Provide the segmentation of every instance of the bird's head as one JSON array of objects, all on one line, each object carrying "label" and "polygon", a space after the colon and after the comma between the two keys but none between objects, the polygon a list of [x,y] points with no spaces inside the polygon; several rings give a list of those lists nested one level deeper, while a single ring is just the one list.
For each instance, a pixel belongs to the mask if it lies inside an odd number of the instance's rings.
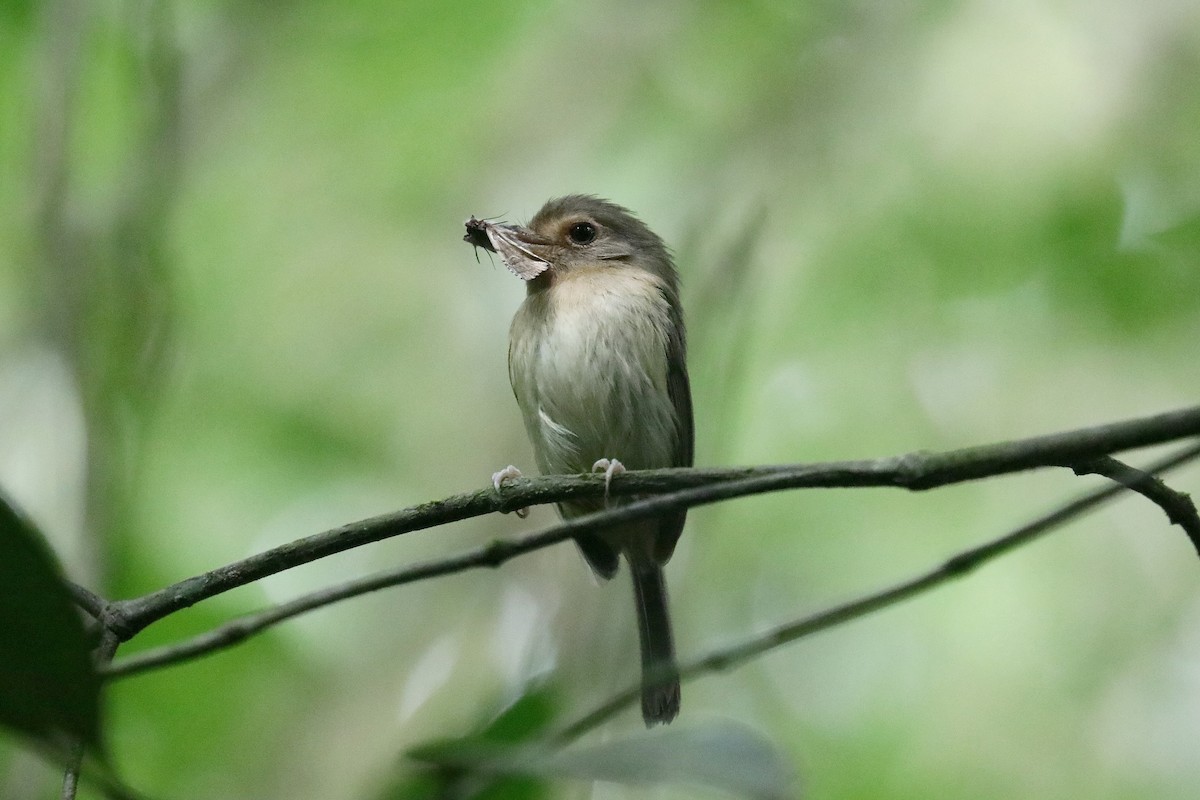
[{"label": "bird's head", "polygon": [[627,209],[597,197],[585,195],[569,195],[548,201],[526,226],[497,223],[472,218],[466,222],[466,241],[499,254],[507,267],[516,275],[529,283],[531,292],[547,287],[560,277],[573,270],[622,265],[646,270],[661,278],[666,285],[673,286],[677,280],[670,255],[663,241]]}]

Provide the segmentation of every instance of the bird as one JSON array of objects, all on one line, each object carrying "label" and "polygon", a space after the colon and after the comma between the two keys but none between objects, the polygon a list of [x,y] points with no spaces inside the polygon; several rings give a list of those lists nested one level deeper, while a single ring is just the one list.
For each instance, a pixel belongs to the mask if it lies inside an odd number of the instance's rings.
[{"label": "bird", "polygon": [[[499,254],[505,265],[526,283],[527,294],[511,322],[508,353],[509,379],[541,474],[573,474],[604,470],[605,497],[559,502],[560,517],[569,519],[600,510],[614,501],[607,496],[611,480],[625,470],[693,466],[694,425],[678,274],[670,252],[663,240],[626,208],[592,195],[575,194],[548,200],[525,226],[469,218],[465,241]],[[641,707],[646,727],[673,721],[680,709],[680,686],[664,571],[685,525],[686,509],[577,536],[576,542],[587,564],[599,578],[612,579],[624,557],[633,582],[641,657]],[[497,487],[520,472],[511,466],[492,477]]]}]

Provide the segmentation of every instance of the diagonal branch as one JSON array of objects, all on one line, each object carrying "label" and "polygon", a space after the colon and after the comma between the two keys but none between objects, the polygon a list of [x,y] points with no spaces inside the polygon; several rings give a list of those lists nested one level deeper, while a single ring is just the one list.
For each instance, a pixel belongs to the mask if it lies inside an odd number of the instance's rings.
[{"label": "diagonal branch", "polygon": [[1112,457],[1102,457],[1070,465],[1077,475],[1096,474],[1110,479],[1133,491],[1142,495],[1159,506],[1166,514],[1170,522],[1180,526],[1188,536],[1194,548],[1200,553],[1200,518],[1195,505],[1188,494],[1174,490],[1148,472],[1134,468]]},{"label": "diagonal branch", "polygon": [[[739,643],[719,649],[683,665],[679,675],[686,681],[711,672],[730,670],[766,652],[903,601],[967,574],[985,563],[1038,538],[1124,492],[1128,486],[1121,481],[1085,495],[1002,536],[953,556],[934,569],[887,588],[782,625]],[[562,730],[554,739],[557,744],[566,744],[610,719],[625,708],[636,704],[640,697],[640,686],[629,688]],[[1152,474],[1175,468],[1200,456],[1200,442],[1194,444],[1141,470],[1134,470],[1142,483]]]},{"label": "diagonal branch", "polygon": [[64,580],[63,583],[73,602],[95,620],[102,620],[108,601],[86,588],[69,580]]},{"label": "diagonal branch", "polygon": [[[1120,451],[1200,435],[1200,406],[1163,414],[1056,434],[937,453],[920,452],[882,459],[730,469],[674,469],[627,472],[612,482],[611,494],[620,496],[654,494],[663,495],[579,519],[554,530],[567,536],[669,511],[753,494],[799,488],[899,487],[914,491],[1036,468],[1077,463]],[[262,578],[340,552],[391,537],[490,513],[584,497],[599,497],[605,492],[603,475],[583,475],[517,479],[501,493],[490,489],[457,495],[347,525],[291,542],[137,598],[110,604],[105,623],[124,640],[163,617],[201,601]]]},{"label": "diagonal branch", "polygon": [[[73,742],[70,746],[70,751],[63,778],[61,794],[62,800],[74,800],[76,796],[83,763],[85,756],[85,744],[82,738]],[[98,672],[110,663],[118,648],[120,643],[116,635],[109,631],[105,631],[97,648],[93,655],[96,668]]]},{"label": "diagonal branch", "polygon": [[454,557],[393,569],[310,593],[270,608],[238,618],[215,629],[177,643],[145,651],[121,660],[102,669],[101,673],[109,679],[126,677],[153,669],[180,663],[230,647],[298,615],[347,599],[383,589],[482,567],[496,567],[519,555],[549,546],[570,538],[571,533],[557,526],[546,531],[524,536],[511,541],[496,541]]},{"label": "diagonal branch", "polygon": [[[614,517],[623,520],[658,514],[665,505],[673,506],[706,489],[702,488],[641,501],[610,511],[598,512],[545,530],[509,541],[496,541],[453,557],[388,570],[310,593],[270,608],[243,616],[212,630],[182,641],[139,653],[106,667],[102,671],[110,679],[130,676],[154,669],[184,662],[228,648],[298,615],[347,599],[383,589],[482,567],[497,567],[517,556],[558,543],[598,524],[612,524]],[[1055,524],[1061,524],[1132,486],[1122,481],[1120,486],[1111,486],[1070,504],[1046,518]],[[1200,443],[1152,466],[1145,472],[1128,467],[1142,482],[1152,480],[1150,473],[1172,468],[1200,454]],[[1014,538],[1010,535],[999,540],[1007,550],[1029,540],[1027,536]],[[976,566],[959,567],[959,556],[947,562],[947,566],[965,571]],[[972,559],[978,558],[978,548],[965,554]],[[725,485],[727,490],[737,490],[738,482]],[[1039,528],[1038,534],[1049,528]]]},{"label": "diagonal branch", "polygon": [[267,628],[305,612],[352,597],[390,587],[480,567],[496,567],[517,556],[614,525],[656,516],[683,508],[707,504],[758,491],[768,491],[779,483],[780,476],[767,474],[712,486],[704,486],[644,499],[561,522],[543,531],[508,541],[498,540],[455,557],[402,567],[351,581],[305,595],[283,604],[239,618],[226,625],[184,641],[131,656],[102,671],[110,677],[123,677],[157,667],[182,662],[210,652],[231,646]]}]

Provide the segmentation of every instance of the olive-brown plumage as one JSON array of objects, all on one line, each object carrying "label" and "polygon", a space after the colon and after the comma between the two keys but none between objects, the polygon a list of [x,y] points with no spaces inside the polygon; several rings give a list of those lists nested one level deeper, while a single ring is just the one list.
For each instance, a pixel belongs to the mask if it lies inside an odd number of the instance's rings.
[{"label": "olive-brown plumage", "polygon": [[[601,459],[617,459],[629,470],[693,465],[693,420],[686,364],[686,344],[676,271],[664,242],[625,208],[591,196],[572,195],[547,202],[526,227],[469,221],[466,240],[495,250],[513,272],[527,282],[527,297],[511,322],[509,350],[509,377],[540,469],[544,474],[586,473]],[[621,554],[629,563],[635,591],[643,667],[642,713],[647,724],[672,721],[679,709],[679,684],[662,567],[670,557],[684,526],[685,511],[580,537],[577,544],[595,573],[607,579],[616,573]],[[560,503],[559,512],[567,519],[603,508],[605,500]]]}]

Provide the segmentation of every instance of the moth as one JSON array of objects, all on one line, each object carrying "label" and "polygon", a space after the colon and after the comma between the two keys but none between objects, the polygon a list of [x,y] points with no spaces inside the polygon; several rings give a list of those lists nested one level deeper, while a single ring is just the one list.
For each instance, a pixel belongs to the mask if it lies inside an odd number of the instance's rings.
[{"label": "moth", "polygon": [[550,267],[549,262],[533,253],[518,239],[514,227],[505,224],[478,219],[472,216],[465,223],[466,232],[463,239],[470,244],[498,254],[505,265],[511,272],[524,281],[529,281],[546,271]]}]

